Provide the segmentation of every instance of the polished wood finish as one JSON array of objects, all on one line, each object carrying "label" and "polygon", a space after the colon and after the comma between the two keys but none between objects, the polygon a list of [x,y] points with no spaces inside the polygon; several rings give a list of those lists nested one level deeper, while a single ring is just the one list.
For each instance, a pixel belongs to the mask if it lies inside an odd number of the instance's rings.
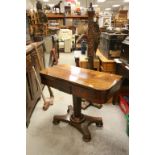
[{"label": "polished wood finish", "polygon": [[59,18],[64,18],[64,14],[59,14],[53,13],[50,13],[46,14],[49,19],[54,18],[52,19]]},{"label": "polished wood finish", "polygon": [[116,71],[116,64],[114,60],[108,59],[101,53],[99,49],[98,49],[96,53],[96,55],[99,59],[100,63],[100,71],[111,73],[115,73]]},{"label": "polished wood finish", "polygon": [[108,59],[104,56],[103,55],[99,49],[97,49],[96,56],[98,56],[102,62],[110,62],[108,63],[112,62],[113,64],[114,60],[110,59]]},{"label": "polished wood finish", "polygon": [[[40,92],[36,79],[35,74],[32,68],[32,66],[35,66],[36,71],[39,77],[39,75],[40,67],[39,62],[37,58],[37,55],[35,50],[34,45],[36,46],[39,52],[38,55],[39,53],[40,60],[43,65],[44,65],[44,53],[43,42],[35,42],[37,43],[28,44],[30,45],[26,46],[26,123],[27,127],[29,125],[31,116],[35,106],[37,102],[40,98],[41,94],[41,90]],[[43,89],[43,84],[42,87]]]},{"label": "polished wood finish", "polygon": [[[91,92],[95,92],[94,91],[100,94],[101,95],[105,95],[105,92],[110,89],[111,89],[117,85],[114,84],[120,82],[120,76],[113,74],[99,72],[91,70],[68,65],[56,65],[58,66],[54,66],[51,68],[47,68],[41,71],[40,73],[42,80],[43,84],[45,79],[51,81],[51,79],[55,79],[59,78],[59,82],[60,88],[61,90],[61,87],[68,92],[71,93],[71,92],[76,95],[80,95],[81,98],[81,95],[79,91],[73,90],[74,87],[78,87],[81,88],[81,87],[85,90],[90,90]],[[104,100],[102,96],[98,96],[101,98],[97,99],[96,97],[96,101],[101,103],[101,105],[103,101],[104,103],[105,97]],[[62,84],[64,83],[66,87],[64,89],[63,86],[60,84]],[[92,100],[95,100],[95,97],[91,96]],[[70,87],[71,85],[69,84],[72,84],[72,91]],[[50,83],[52,84],[55,85],[55,83]],[[87,97],[87,96],[82,95],[82,96]]]},{"label": "polished wood finish", "polygon": [[[88,58],[85,56],[80,56],[79,61],[79,65],[81,68],[85,68],[88,69]],[[94,58],[94,69],[99,71],[100,67],[99,60],[96,58]]]},{"label": "polished wood finish", "polygon": [[57,124],[61,121],[67,122],[68,123],[78,129],[83,135],[83,140],[87,142],[91,140],[91,135],[88,129],[88,126],[92,123],[96,123],[97,126],[101,126],[103,125],[102,120],[100,117],[94,117],[85,115],[81,113],[81,98],[87,99],[88,101],[103,104],[112,96],[116,94],[120,88],[122,80],[121,81],[121,76],[112,74],[106,73],[90,70],[68,65],[57,65],[50,68],[45,69],[40,72],[41,80],[42,83],[60,90],[66,93],[72,94],[73,96],[73,110],[71,106],[69,106],[69,107],[67,115],[56,116],[55,115],[52,123]]}]

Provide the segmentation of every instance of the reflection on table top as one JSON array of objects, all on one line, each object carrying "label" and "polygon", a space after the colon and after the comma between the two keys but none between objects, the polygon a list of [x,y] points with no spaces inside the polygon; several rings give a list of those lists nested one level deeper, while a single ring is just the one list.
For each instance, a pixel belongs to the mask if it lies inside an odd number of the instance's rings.
[{"label": "reflection on table top", "polygon": [[105,91],[109,89],[115,85],[115,84],[121,80],[121,76],[113,74],[100,72],[87,69],[77,67],[63,64],[59,65],[58,65],[48,68],[45,69],[40,72],[42,74],[40,75],[45,75],[49,77],[49,78],[52,77],[63,80],[68,81],[72,83],[88,87],[90,87],[90,88],[102,91]]}]

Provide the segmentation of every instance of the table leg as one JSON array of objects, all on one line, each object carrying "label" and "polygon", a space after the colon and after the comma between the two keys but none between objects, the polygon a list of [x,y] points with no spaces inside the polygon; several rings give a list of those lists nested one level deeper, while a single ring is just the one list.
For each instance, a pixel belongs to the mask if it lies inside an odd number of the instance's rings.
[{"label": "table leg", "polygon": [[69,123],[71,125],[80,131],[83,135],[83,139],[85,142],[89,142],[91,139],[91,135],[89,131],[88,126],[92,123],[96,123],[96,126],[101,127],[103,126],[102,118],[100,117],[94,117],[85,115],[81,113],[81,98],[79,97],[77,97],[73,95],[73,109],[71,105],[69,107],[68,105],[68,110],[66,115],[55,115],[53,121],[54,124],[58,124],[61,121]]},{"label": "table leg", "polygon": [[114,105],[118,103],[119,99],[119,92],[118,92],[113,95],[112,104]]},{"label": "table leg", "polygon": [[79,57],[75,57],[75,59],[76,67],[80,67],[79,64]]},{"label": "table leg", "polygon": [[48,86],[47,86],[49,91],[50,97],[54,97],[53,93],[50,87]]}]

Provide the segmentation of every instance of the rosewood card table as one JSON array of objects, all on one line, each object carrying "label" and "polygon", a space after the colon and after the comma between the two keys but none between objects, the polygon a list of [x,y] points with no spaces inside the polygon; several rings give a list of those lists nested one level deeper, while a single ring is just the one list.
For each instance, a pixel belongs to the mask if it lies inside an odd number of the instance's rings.
[{"label": "rosewood card table", "polygon": [[102,104],[106,103],[109,98],[113,96],[116,96],[118,91],[119,91],[122,81],[122,77],[118,75],[90,70],[68,65],[58,65],[45,69],[40,72],[41,79],[41,82],[44,84],[60,90],[66,93],[72,94],[73,98],[73,108],[72,105],[68,106],[67,114],[65,115],[55,115],[53,119],[53,124],[57,124],[61,121],[69,123],[71,125],[79,130],[83,135],[83,140],[87,142],[91,140],[91,135],[89,131],[88,127],[91,123],[95,123],[97,127],[102,127],[103,125],[102,118],[100,117],[94,117],[82,114],[81,111],[81,98],[84,98],[89,101],[97,103]]}]

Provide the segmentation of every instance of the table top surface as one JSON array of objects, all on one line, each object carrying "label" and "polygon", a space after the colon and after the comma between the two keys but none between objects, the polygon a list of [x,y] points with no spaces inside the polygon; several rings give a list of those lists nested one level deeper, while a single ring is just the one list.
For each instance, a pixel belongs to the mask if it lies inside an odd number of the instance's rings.
[{"label": "table top surface", "polygon": [[58,65],[48,68],[47,68],[41,71],[40,74],[46,76],[50,78],[51,77],[63,80],[76,84],[80,85],[94,89],[98,90],[103,91],[109,90],[111,88],[120,81],[122,77],[118,75],[107,73],[100,72],[92,70],[82,68],[68,65],[64,64],[60,64],[62,65]]}]

